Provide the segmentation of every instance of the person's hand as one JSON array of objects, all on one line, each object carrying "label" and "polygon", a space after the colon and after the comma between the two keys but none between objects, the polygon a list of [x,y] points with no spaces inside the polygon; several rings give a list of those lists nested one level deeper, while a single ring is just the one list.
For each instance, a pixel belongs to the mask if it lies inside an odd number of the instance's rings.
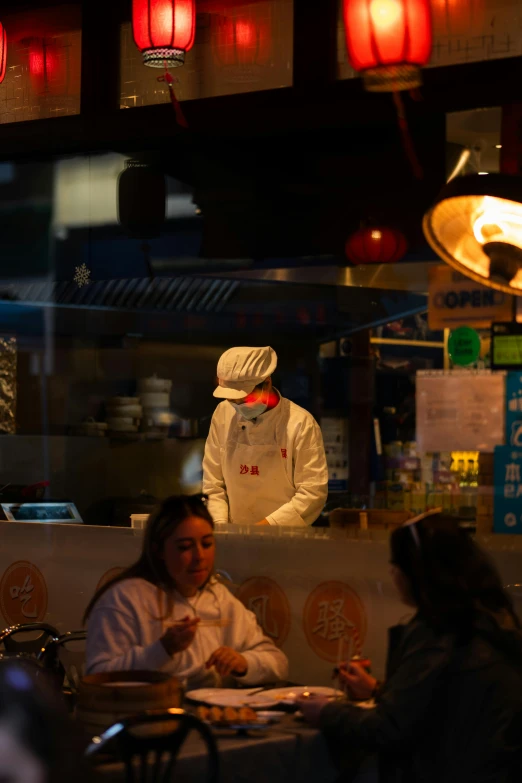
[{"label": "person's hand", "polygon": [[298,708],[302,713],[306,721],[313,727],[318,727],[320,715],[324,708],[330,701],[327,697],[321,696],[314,696],[313,694],[308,697],[301,697],[296,700],[296,704]]},{"label": "person's hand", "polygon": [[354,663],[343,663],[339,669],[339,681],[348,691],[350,698],[362,701],[370,699],[377,685],[377,680],[371,675],[361,665]]},{"label": "person's hand", "polygon": [[238,676],[244,676],[248,670],[248,663],[244,656],[229,647],[220,647],[212,654],[206,664],[206,668],[209,669],[214,666],[217,672],[223,677],[227,676],[231,674]]},{"label": "person's hand", "polygon": [[200,619],[199,617],[191,618],[188,615],[179,622],[167,628],[161,639],[163,646],[168,654],[172,656],[187,649],[191,644],[194,638]]},{"label": "person's hand", "polygon": [[256,526],[263,525],[270,525],[269,521],[266,518],[260,521],[261,522],[256,523]]}]

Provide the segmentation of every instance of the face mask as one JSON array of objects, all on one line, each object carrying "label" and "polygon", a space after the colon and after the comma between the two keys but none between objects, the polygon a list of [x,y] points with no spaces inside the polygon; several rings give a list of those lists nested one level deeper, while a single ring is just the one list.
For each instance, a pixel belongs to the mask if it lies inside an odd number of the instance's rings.
[{"label": "face mask", "polygon": [[230,403],[237,412],[246,420],[253,420],[265,412],[268,407],[267,403],[262,402],[263,394],[260,399],[260,400],[254,403],[245,403],[241,405],[231,402]]}]

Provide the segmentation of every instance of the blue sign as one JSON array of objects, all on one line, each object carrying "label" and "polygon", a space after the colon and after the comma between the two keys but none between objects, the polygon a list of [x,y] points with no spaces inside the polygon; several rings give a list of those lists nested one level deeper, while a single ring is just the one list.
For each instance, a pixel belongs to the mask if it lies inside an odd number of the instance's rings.
[{"label": "blue sign", "polygon": [[522,534],[522,448],[517,450],[510,445],[495,447],[494,459],[494,533]]},{"label": "blue sign", "polygon": [[518,372],[511,372],[507,374],[506,385],[506,443],[513,447],[522,449],[522,374]]}]

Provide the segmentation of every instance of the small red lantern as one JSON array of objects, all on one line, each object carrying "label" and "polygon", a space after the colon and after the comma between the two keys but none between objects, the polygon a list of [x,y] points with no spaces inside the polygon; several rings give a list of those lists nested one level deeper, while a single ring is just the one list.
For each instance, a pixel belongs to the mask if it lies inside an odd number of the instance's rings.
[{"label": "small red lantern", "polygon": [[420,68],[429,61],[432,45],[432,29],[430,0],[343,0],[344,20],[348,56],[353,68],[363,73],[364,83],[367,90],[381,92],[413,89],[421,84]]},{"label": "small red lantern", "polygon": [[195,34],[195,0],[133,0],[132,9],[132,21],[134,40],[138,49],[142,52],[144,64],[153,67],[174,67],[184,65],[185,55],[193,46]]},{"label": "small red lantern", "polygon": [[6,74],[7,58],[7,39],[5,27],[0,22],[0,84],[4,79]]},{"label": "small red lantern", "polygon": [[271,39],[269,19],[260,20],[246,17],[217,17],[213,37],[213,42],[216,62],[221,66],[226,67],[246,66],[251,68],[265,65],[269,62],[271,50]]},{"label": "small red lantern", "polygon": [[345,251],[347,258],[356,265],[373,263],[380,264],[397,262],[404,256],[407,250],[407,243],[403,234],[399,231],[388,227],[377,226],[358,229],[346,242]]}]

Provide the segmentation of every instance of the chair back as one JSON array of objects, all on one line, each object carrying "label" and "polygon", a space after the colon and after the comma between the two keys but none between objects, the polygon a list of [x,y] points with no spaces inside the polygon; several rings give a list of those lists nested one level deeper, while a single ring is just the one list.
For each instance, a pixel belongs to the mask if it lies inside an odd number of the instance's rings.
[{"label": "chair back", "polygon": [[79,683],[85,672],[85,644],[87,636],[85,629],[65,633],[57,638],[53,637],[49,638],[39,653],[38,658],[45,668],[56,672],[64,670],[64,688],[74,695],[77,695]]},{"label": "chair back", "polygon": [[207,753],[207,772],[206,777],[198,779],[198,783],[217,783],[219,779],[219,755],[215,739],[209,727],[195,716],[180,709],[174,708],[168,711],[150,711],[121,720],[109,728],[99,737],[94,737],[86,752],[86,757],[92,760],[96,757],[112,763],[117,759],[125,764],[125,783],[134,783],[138,780],[142,783],[171,783],[177,758],[189,734],[193,731],[197,732],[204,743]]},{"label": "chair back", "polygon": [[[58,638],[60,635],[56,628],[44,622],[37,622],[14,625],[9,627],[0,632],[0,644],[3,644],[5,650],[8,655],[18,655],[22,654],[36,657],[46,643],[51,638]],[[31,638],[27,638],[28,634]]]}]

